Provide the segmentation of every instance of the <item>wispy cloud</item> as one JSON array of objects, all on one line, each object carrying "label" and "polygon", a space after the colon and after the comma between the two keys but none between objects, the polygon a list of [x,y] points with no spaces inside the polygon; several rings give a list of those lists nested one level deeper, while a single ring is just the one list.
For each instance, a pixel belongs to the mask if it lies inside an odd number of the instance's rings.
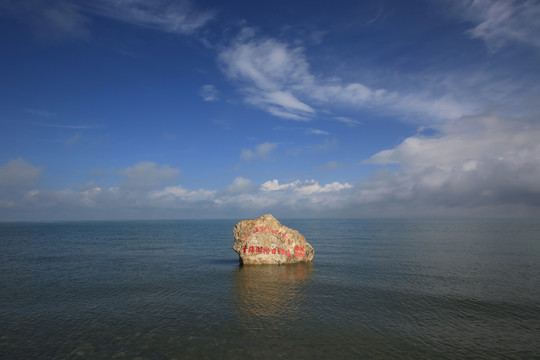
[{"label": "wispy cloud", "polygon": [[326,131],[318,129],[311,129],[307,131],[308,134],[321,135],[330,135],[330,133]]},{"label": "wispy cloud", "polygon": [[335,120],[344,124],[350,127],[355,127],[360,125],[361,123],[360,121],[354,120],[344,116],[338,116],[334,118]]},{"label": "wispy cloud", "polygon": [[126,186],[134,188],[152,188],[167,182],[174,181],[180,173],[179,169],[172,168],[168,165],[163,165],[159,166],[156,162],[144,161],[138,163],[131,167],[126,168],[119,171],[119,174],[124,177]]},{"label": "wispy cloud", "polygon": [[57,114],[53,112],[47,110],[41,109],[24,109],[24,111],[30,114],[40,117],[51,119],[53,119],[57,117]]},{"label": "wispy cloud", "polygon": [[72,147],[79,143],[83,137],[82,133],[80,132],[78,132],[64,142],[67,147]]},{"label": "wispy cloud", "polygon": [[[456,101],[449,92],[435,98],[428,90],[402,93],[395,89],[374,88],[358,82],[347,83],[336,77],[328,78],[312,75],[304,48],[292,46],[272,38],[257,37],[255,31],[247,28],[230,45],[222,49],[219,55],[219,63],[225,75],[237,85],[246,102],[274,115],[282,118],[301,121],[311,121],[325,108],[353,107],[383,113],[390,113],[404,118],[411,116],[432,120],[450,120],[472,113],[476,109],[467,101]],[[338,115],[335,119],[349,126],[356,126],[358,122]]]},{"label": "wispy cloud", "polygon": [[0,2],[0,14],[7,16],[16,18],[28,24],[33,29],[35,34],[42,39],[55,41],[70,38],[85,38],[89,36],[88,24],[91,22],[90,18],[81,13],[79,8],[75,3],[64,0],[53,0],[49,1],[37,0],[17,1],[5,0]]},{"label": "wispy cloud", "polygon": [[5,0],[0,2],[0,8],[6,16],[14,17],[28,23],[39,37],[55,40],[66,38],[87,38],[90,34],[90,28],[92,17],[97,16],[105,17],[138,26],[181,35],[190,35],[195,33],[215,17],[215,12],[199,10],[187,0],[174,2],[162,0],[149,1],[139,0],[97,0],[93,1],[77,0],[33,0],[17,1]]},{"label": "wispy cloud", "polygon": [[236,177],[230,185],[229,184],[225,190],[226,195],[227,194],[235,195],[239,194],[252,193],[257,190],[258,186],[249,179],[242,177]]},{"label": "wispy cloud", "polygon": [[518,0],[462,0],[451,4],[460,6],[460,15],[465,19],[476,25],[467,32],[473,38],[483,39],[491,50],[496,51],[500,49],[509,42],[519,42],[531,45],[536,47],[540,47],[540,23],[538,20],[540,17],[540,4],[538,1]]},{"label": "wispy cloud", "polygon": [[16,159],[12,159],[0,167],[0,187],[7,189],[30,186],[35,185],[42,173],[42,168],[34,166],[21,158]]},{"label": "wispy cloud", "polygon": [[95,15],[106,17],[139,26],[177,34],[192,34],[207,24],[216,15],[211,11],[201,11],[197,9],[188,1],[177,1],[173,2],[158,0],[150,2],[141,0],[129,0],[125,1],[111,0],[99,0],[91,2],[81,1],[77,3],[81,11]]},{"label": "wispy cloud", "polygon": [[268,160],[272,153],[277,147],[276,143],[265,142],[256,146],[254,150],[250,149],[244,149],[241,151],[240,158],[243,161],[249,161],[258,159],[261,160]]},{"label": "wispy cloud", "polygon": [[309,116],[315,113],[315,110],[310,106],[300,101],[289,91],[253,91],[245,99],[247,102],[265,109],[272,114],[281,117],[300,121],[309,120]]},{"label": "wispy cloud", "polygon": [[328,171],[339,169],[348,166],[340,162],[335,161],[331,161],[327,163],[318,167],[318,170],[327,171]]},{"label": "wispy cloud", "polygon": [[219,92],[214,85],[208,84],[203,86],[202,86],[199,92],[199,94],[203,99],[204,101],[209,102],[213,102],[219,100]]},{"label": "wispy cloud", "polygon": [[219,60],[224,73],[231,79],[240,85],[240,89],[245,95],[245,101],[259,107],[277,116],[295,120],[307,120],[315,111],[312,107],[303,102],[296,97],[293,91],[295,87],[302,86],[307,82],[312,81],[312,77],[309,73],[308,65],[304,58],[301,48],[290,48],[285,44],[272,39],[258,39],[254,37],[254,30],[245,28],[240,37],[220,53]]},{"label": "wispy cloud", "polygon": [[98,129],[103,128],[103,125],[91,124],[72,124],[50,123],[34,123],[37,125],[47,127],[66,129],[79,130],[85,130]]}]

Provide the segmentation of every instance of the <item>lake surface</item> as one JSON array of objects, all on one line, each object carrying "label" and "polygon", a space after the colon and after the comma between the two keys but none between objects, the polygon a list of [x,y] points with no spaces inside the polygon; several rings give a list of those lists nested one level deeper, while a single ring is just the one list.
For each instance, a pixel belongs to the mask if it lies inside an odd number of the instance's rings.
[{"label": "lake surface", "polygon": [[521,220],[281,220],[282,224],[299,230],[315,249],[314,263],[283,266],[239,266],[237,256],[232,249],[234,220],[202,221],[57,222],[37,223],[0,223],[0,359],[247,359],[531,359],[540,357],[540,222]]}]

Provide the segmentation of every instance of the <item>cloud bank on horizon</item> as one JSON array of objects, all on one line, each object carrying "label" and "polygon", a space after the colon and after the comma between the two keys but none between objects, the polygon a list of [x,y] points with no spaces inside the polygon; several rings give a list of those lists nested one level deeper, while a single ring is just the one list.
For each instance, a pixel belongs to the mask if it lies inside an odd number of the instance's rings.
[{"label": "cloud bank on horizon", "polygon": [[256,5],[240,2],[139,1],[19,1],[0,0],[4,54],[0,60],[5,81],[1,88],[0,133],[0,220],[187,218],[250,217],[270,212],[281,217],[521,216],[540,216],[540,24],[540,1],[527,0],[425,0],[406,5],[399,1],[375,0],[359,4],[341,0],[336,4],[272,1]]}]

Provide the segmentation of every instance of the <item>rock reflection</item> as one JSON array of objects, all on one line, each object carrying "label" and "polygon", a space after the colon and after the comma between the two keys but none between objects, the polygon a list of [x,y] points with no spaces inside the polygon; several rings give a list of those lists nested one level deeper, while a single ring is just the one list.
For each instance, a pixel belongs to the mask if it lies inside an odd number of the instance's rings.
[{"label": "rock reflection", "polygon": [[270,318],[276,321],[284,319],[290,320],[300,316],[302,312],[307,290],[313,274],[313,263],[301,263],[292,265],[281,266],[269,265],[239,267],[234,276],[234,305],[237,316],[242,320],[253,321],[255,317],[261,319]]}]

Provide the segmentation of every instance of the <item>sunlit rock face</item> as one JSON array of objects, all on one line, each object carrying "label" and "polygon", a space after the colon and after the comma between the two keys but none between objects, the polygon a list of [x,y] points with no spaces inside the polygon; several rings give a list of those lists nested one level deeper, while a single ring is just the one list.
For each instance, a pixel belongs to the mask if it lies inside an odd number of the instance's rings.
[{"label": "sunlit rock face", "polygon": [[315,253],[313,248],[298,231],[284,226],[271,215],[267,214],[253,220],[244,220],[239,222],[233,229],[234,241],[233,249],[238,253],[241,264],[247,265],[270,264],[281,264],[305,262],[311,262]]}]

